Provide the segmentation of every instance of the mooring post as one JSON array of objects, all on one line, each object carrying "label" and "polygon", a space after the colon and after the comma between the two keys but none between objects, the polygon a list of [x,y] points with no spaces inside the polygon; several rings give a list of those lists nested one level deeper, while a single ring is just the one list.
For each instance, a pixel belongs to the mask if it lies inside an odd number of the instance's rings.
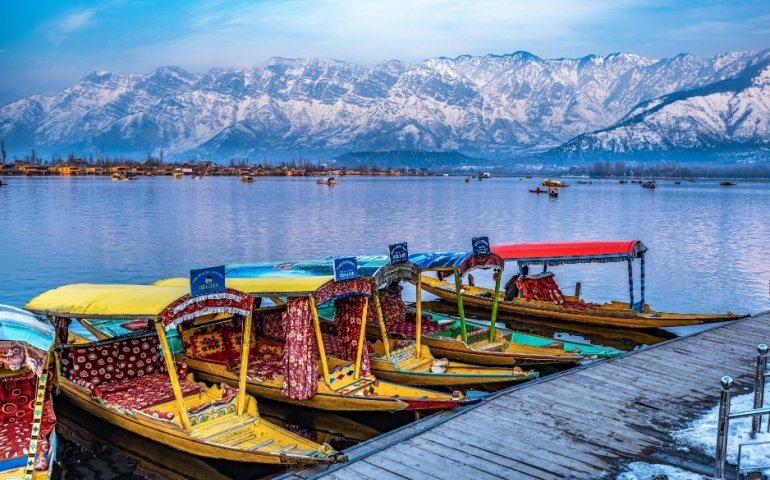
[{"label": "mooring post", "polygon": [[575,296],[578,300],[579,299],[581,292],[581,282],[576,282],[575,287]]},{"label": "mooring post", "polygon": [[[764,399],[765,376],[767,361],[768,346],[765,344],[760,344],[757,348],[758,353],[757,360],[754,399],[754,409],[758,409],[763,407]],[[756,434],[760,431],[762,422],[762,415],[756,415],[752,417],[752,424],[751,439],[756,438]]]},{"label": "mooring post", "polygon": [[722,387],[720,401],[718,422],[717,431],[716,454],[715,478],[723,479],[725,471],[727,447],[727,439],[729,424],[729,417],[731,397],[731,392],[730,390],[734,383],[733,379],[728,376],[724,376],[721,380]]}]

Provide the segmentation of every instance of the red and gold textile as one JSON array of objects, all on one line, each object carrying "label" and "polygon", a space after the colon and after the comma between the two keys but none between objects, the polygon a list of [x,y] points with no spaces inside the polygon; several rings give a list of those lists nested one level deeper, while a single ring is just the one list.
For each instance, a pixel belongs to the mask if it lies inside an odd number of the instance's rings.
[{"label": "red and gold textile", "polygon": [[200,316],[215,313],[230,313],[245,316],[249,315],[252,309],[253,299],[248,294],[228,288],[225,292],[216,293],[192,297],[188,294],[180,298],[164,309],[158,317],[164,328],[168,330],[187,320],[191,320]]},{"label": "red and gold textile", "polygon": [[[360,334],[362,326],[362,319],[366,298],[361,296],[347,296],[349,297],[339,298],[334,302],[335,310],[334,319],[341,342],[341,358],[347,360],[355,362],[360,338]],[[361,371],[360,369],[361,376],[367,376],[370,374],[369,351],[368,343],[364,340],[362,354]]]},{"label": "red and gold textile", "polygon": [[[192,351],[195,358],[223,364],[227,364],[232,357],[227,345],[225,338],[230,332],[223,330],[216,330],[211,332],[200,332],[196,333],[191,337]],[[233,332],[237,337],[237,341],[241,342],[242,336],[242,332],[238,331],[237,333]],[[240,353],[240,342],[237,349]]]},{"label": "red and gold textile", "polygon": [[373,288],[370,280],[361,277],[355,279],[340,281],[339,282],[333,281],[326,284],[316,291],[316,304],[320,305],[332,299],[338,299],[347,297],[353,295],[366,295],[371,298]]},{"label": "red and gold textile", "polygon": [[[400,292],[394,292],[382,291],[379,300],[384,322],[386,326],[406,321],[406,310]],[[374,302],[370,302],[369,319],[376,321],[378,317],[373,305]]]},{"label": "red and gold textile", "polygon": [[522,276],[517,279],[516,283],[523,297],[529,300],[546,301],[553,302],[560,305],[564,302],[564,298],[551,273],[549,274],[542,274],[534,276]]},{"label": "red and gold textile", "polygon": [[308,298],[290,298],[287,303],[287,307],[283,319],[286,332],[285,346],[283,352],[283,360],[284,378],[282,394],[292,399],[305,399],[311,397],[317,390],[317,361],[315,355],[315,337],[312,326],[312,320],[310,310],[310,302]]}]

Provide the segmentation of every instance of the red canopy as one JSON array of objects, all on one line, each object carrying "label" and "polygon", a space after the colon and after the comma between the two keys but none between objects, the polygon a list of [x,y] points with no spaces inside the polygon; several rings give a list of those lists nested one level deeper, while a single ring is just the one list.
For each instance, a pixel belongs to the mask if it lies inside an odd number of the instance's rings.
[{"label": "red canopy", "polygon": [[620,241],[584,241],[529,243],[491,246],[491,251],[506,260],[563,259],[569,259],[578,261],[607,260],[621,260],[626,258],[630,255],[637,258],[647,250],[643,243],[637,240],[624,240]]}]

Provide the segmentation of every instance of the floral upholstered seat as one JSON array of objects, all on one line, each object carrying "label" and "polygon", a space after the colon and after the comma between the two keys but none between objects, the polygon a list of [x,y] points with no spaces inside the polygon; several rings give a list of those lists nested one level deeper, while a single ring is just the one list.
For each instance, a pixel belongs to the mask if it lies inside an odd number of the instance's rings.
[{"label": "floral upholstered seat", "polygon": [[[26,457],[31,435],[37,378],[31,373],[0,378],[0,461],[21,457]],[[50,445],[49,435],[55,424],[55,419],[50,398],[50,393],[47,393],[43,409],[38,448],[39,454],[35,469],[47,470],[47,462],[46,458]],[[26,458],[24,458],[21,464],[26,464]]]}]

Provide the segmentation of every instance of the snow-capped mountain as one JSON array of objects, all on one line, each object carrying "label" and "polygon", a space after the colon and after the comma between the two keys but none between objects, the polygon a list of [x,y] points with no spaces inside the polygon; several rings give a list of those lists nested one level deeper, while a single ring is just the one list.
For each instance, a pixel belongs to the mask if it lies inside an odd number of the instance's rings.
[{"label": "snow-capped mountain", "polygon": [[[770,53],[738,52],[707,58],[685,55],[657,61],[630,54],[547,60],[522,51],[509,55],[429,59],[415,66],[394,60],[370,68],[328,59],[271,59],[264,67],[251,70],[213,70],[199,75],[174,67],[162,67],[149,74],[119,75],[97,71],[55,96],[29,96],[0,108],[0,134],[10,154],[24,154],[34,147],[39,154],[98,151],[143,156],[163,150],[166,156],[207,155],[214,159],[285,152],[320,155],[365,150],[408,150],[453,151],[490,157],[503,157],[552,149],[578,136],[620,124],[631,126],[632,119],[661,110],[660,105],[676,97],[677,92],[691,92],[735,78],[742,78]],[[765,102],[747,93],[740,105],[751,112]]]},{"label": "snow-capped mountain", "polygon": [[693,89],[680,91],[641,103],[616,124],[606,129],[582,135],[557,148],[555,152],[572,156],[610,152],[619,154],[674,151],[681,152],[700,150],[744,150],[770,146],[770,53],[755,58],[750,65],[733,77]]}]

